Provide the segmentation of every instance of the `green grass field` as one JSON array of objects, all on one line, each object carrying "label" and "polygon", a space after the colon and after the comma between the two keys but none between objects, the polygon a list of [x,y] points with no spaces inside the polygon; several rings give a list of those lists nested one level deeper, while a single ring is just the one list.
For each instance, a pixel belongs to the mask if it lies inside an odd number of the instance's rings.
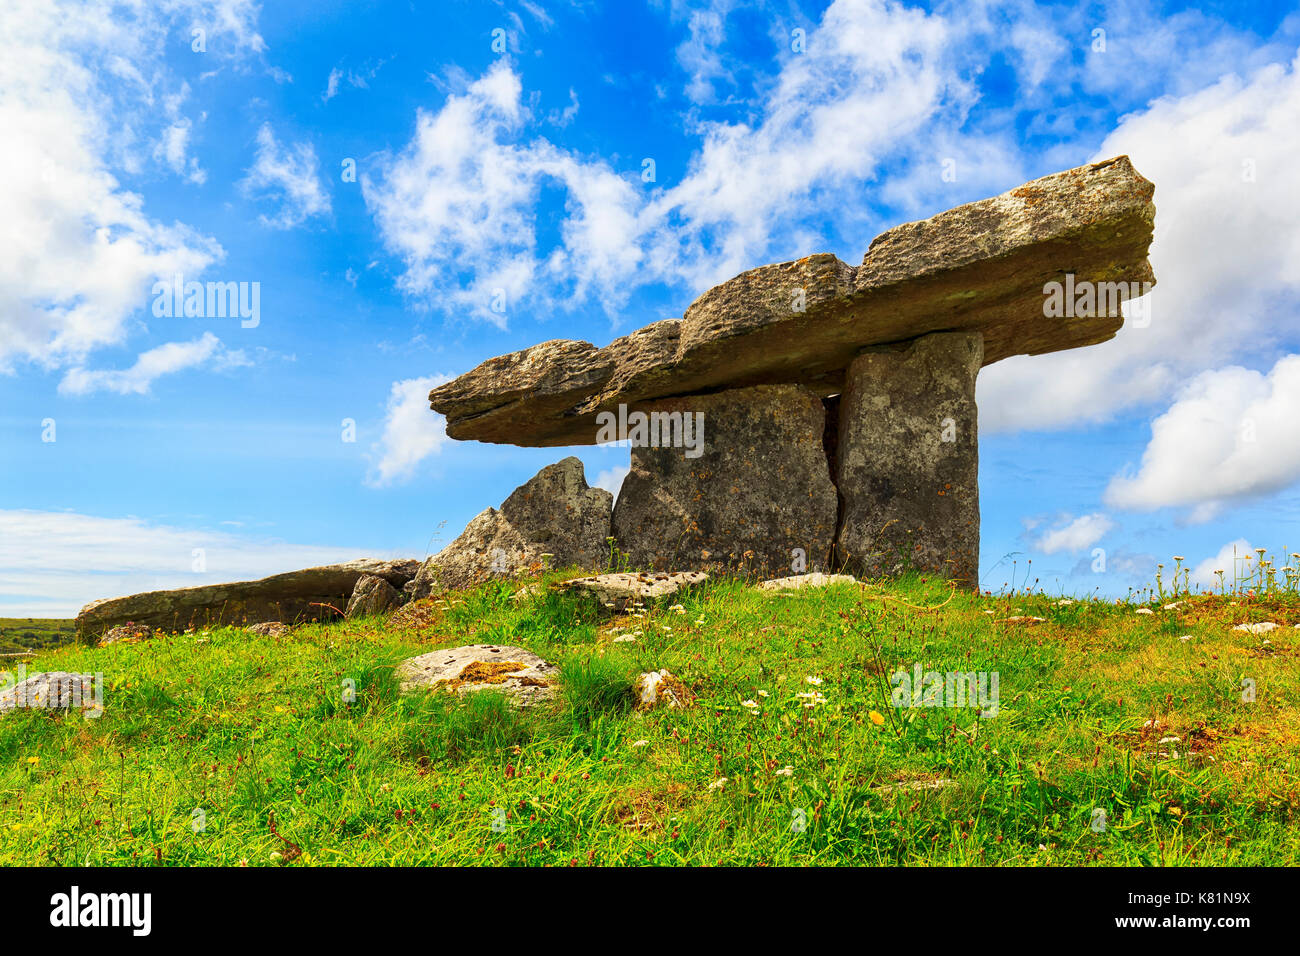
[{"label": "green grass field", "polygon": [[[1133,603],[955,593],[941,582],[912,577],[883,586],[845,585],[778,596],[732,581],[710,582],[682,599],[681,608],[602,620],[575,599],[554,594],[513,602],[521,582],[497,582],[429,604],[423,625],[393,630],[381,620],[305,626],[278,640],[228,628],[91,649],[77,644],[40,653],[26,668],[104,673],[103,716],[22,710],[0,715],[0,864],[44,864],[892,865],[1294,865],[1299,857],[1300,765],[1300,601],[1293,595],[1182,598],[1178,608],[1139,615]],[[398,695],[391,669],[405,657],[466,643],[510,643],[532,650],[561,667],[561,694],[550,708],[514,711],[496,693]],[[889,674],[924,670],[998,673],[998,713],[983,719],[971,707],[894,707]],[[689,710],[635,710],[630,687],[639,671],[671,669],[698,697]],[[1286,624],[1266,635],[1231,630],[1245,620]],[[356,701],[344,702],[345,682],[355,681]]]},{"label": "green grass field", "polygon": [[75,629],[73,620],[54,619],[0,618],[0,653],[19,653],[30,650],[50,649],[72,642],[75,638]]}]

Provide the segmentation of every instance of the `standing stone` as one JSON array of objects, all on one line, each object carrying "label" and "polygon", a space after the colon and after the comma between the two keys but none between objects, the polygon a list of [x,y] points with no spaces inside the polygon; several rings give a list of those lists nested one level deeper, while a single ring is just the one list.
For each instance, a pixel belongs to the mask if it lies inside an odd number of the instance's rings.
[{"label": "standing stone", "polygon": [[864,352],[850,365],[839,408],[838,486],[843,502],[836,557],[848,569],[868,577],[896,574],[909,568],[942,574],[972,587],[977,587],[979,531],[977,420],[975,381],[983,359],[983,338],[977,331],[930,334],[895,347],[875,347]]},{"label": "standing stone", "polygon": [[490,507],[473,518],[459,537],[422,566],[411,590],[412,599],[423,599],[438,590],[465,589],[494,576],[510,576],[542,564],[544,554],[551,567],[577,566],[589,570],[606,565],[613,496],[606,490],[587,486],[581,460],[569,457],[542,470],[508,497],[499,510]]},{"label": "standing stone", "polygon": [[823,447],[825,411],[821,398],[802,386],[758,386],[650,403],[637,408],[649,414],[703,413],[703,443],[697,457],[691,448],[633,446],[630,471],[624,481],[612,516],[616,544],[635,568],[670,571],[704,568],[753,569],[778,573],[826,569],[835,533],[837,498]]},{"label": "standing stone", "polygon": [[357,581],[345,611],[345,618],[350,619],[358,617],[371,616],[393,610],[402,604],[403,594],[382,577],[371,575],[364,575]]}]

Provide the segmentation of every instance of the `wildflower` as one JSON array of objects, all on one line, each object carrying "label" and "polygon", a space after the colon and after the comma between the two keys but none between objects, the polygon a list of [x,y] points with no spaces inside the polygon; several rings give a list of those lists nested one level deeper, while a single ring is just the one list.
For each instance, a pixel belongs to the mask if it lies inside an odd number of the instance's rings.
[{"label": "wildflower", "polygon": [[869,712],[869,718],[873,724],[880,726],[884,724],[885,720],[883,716],[878,712],[874,710]]},{"label": "wildflower", "polygon": [[775,771],[775,775],[782,776],[791,777],[793,774],[793,769],[791,766],[787,766],[779,770]]},{"label": "wildflower", "polygon": [[37,756],[34,756],[27,758],[27,763],[32,764],[37,764],[40,762],[40,758]]},{"label": "wildflower", "polygon": [[820,685],[823,683],[823,679],[819,677],[807,676],[805,679],[808,684],[816,685]]},{"label": "wildflower", "polygon": [[632,744],[632,747],[637,748],[648,746],[648,740],[641,739],[637,741]]},{"label": "wildflower", "polygon": [[722,789],[727,782],[728,778],[724,777],[721,777],[709,784],[708,789],[713,790]]},{"label": "wildflower", "polygon": [[755,713],[759,710],[759,706],[756,701],[750,699],[742,702],[741,706]]},{"label": "wildflower", "polygon": [[769,692],[765,690],[758,690],[757,692],[758,696],[765,698],[769,696]]}]

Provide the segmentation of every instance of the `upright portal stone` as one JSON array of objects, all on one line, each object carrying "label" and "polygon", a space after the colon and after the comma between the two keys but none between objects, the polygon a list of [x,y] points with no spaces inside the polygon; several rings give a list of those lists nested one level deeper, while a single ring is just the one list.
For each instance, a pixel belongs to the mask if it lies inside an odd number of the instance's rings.
[{"label": "upright portal stone", "polygon": [[910,568],[940,573],[974,587],[978,582],[979,523],[976,376],[983,362],[983,341],[979,331],[929,334],[897,347],[875,347],[864,352],[849,367],[839,408],[838,487],[844,502],[836,555],[846,568],[872,577]]},{"label": "upright portal stone", "polygon": [[620,550],[628,554],[633,567],[667,571],[711,567],[755,569],[779,573],[826,569],[835,532],[837,499],[823,448],[825,410],[818,395],[801,386],[758,386],[641,405],[646,414],[702,413],[705,437],[702,448],[632,447],[631,469],[622,486],[613,514],[613,532]]}]

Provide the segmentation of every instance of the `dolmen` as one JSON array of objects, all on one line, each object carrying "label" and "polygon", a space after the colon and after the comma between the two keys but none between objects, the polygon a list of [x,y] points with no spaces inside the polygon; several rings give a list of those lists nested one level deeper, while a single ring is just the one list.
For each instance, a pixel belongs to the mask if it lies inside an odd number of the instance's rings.
[{"label": "dolmen", "polygon": [[[975,386],[979,369],[1002,359],[1094,345],[1111,339],[1124,322],[1120,304],[1147,292],[1155,281],[1147,256],[1154,225],[1153,186],[1122,156],[1031,181],[1009,192],[893,228],[876,238],[856,268],[827,253],[750,270],[701,294],[680,317],[655,322],[600,348],[584,341],[556,340],[492,359],[429,393],[452,438],[537,447],[627,442],[631,468],[612,510],[610,534],[631,568],[643,570],[841,571],[871,578],[916,568],[977,587],[979,544],[978,443]],[[588,541],[598,539],[588,514],[579,525]]]}]

